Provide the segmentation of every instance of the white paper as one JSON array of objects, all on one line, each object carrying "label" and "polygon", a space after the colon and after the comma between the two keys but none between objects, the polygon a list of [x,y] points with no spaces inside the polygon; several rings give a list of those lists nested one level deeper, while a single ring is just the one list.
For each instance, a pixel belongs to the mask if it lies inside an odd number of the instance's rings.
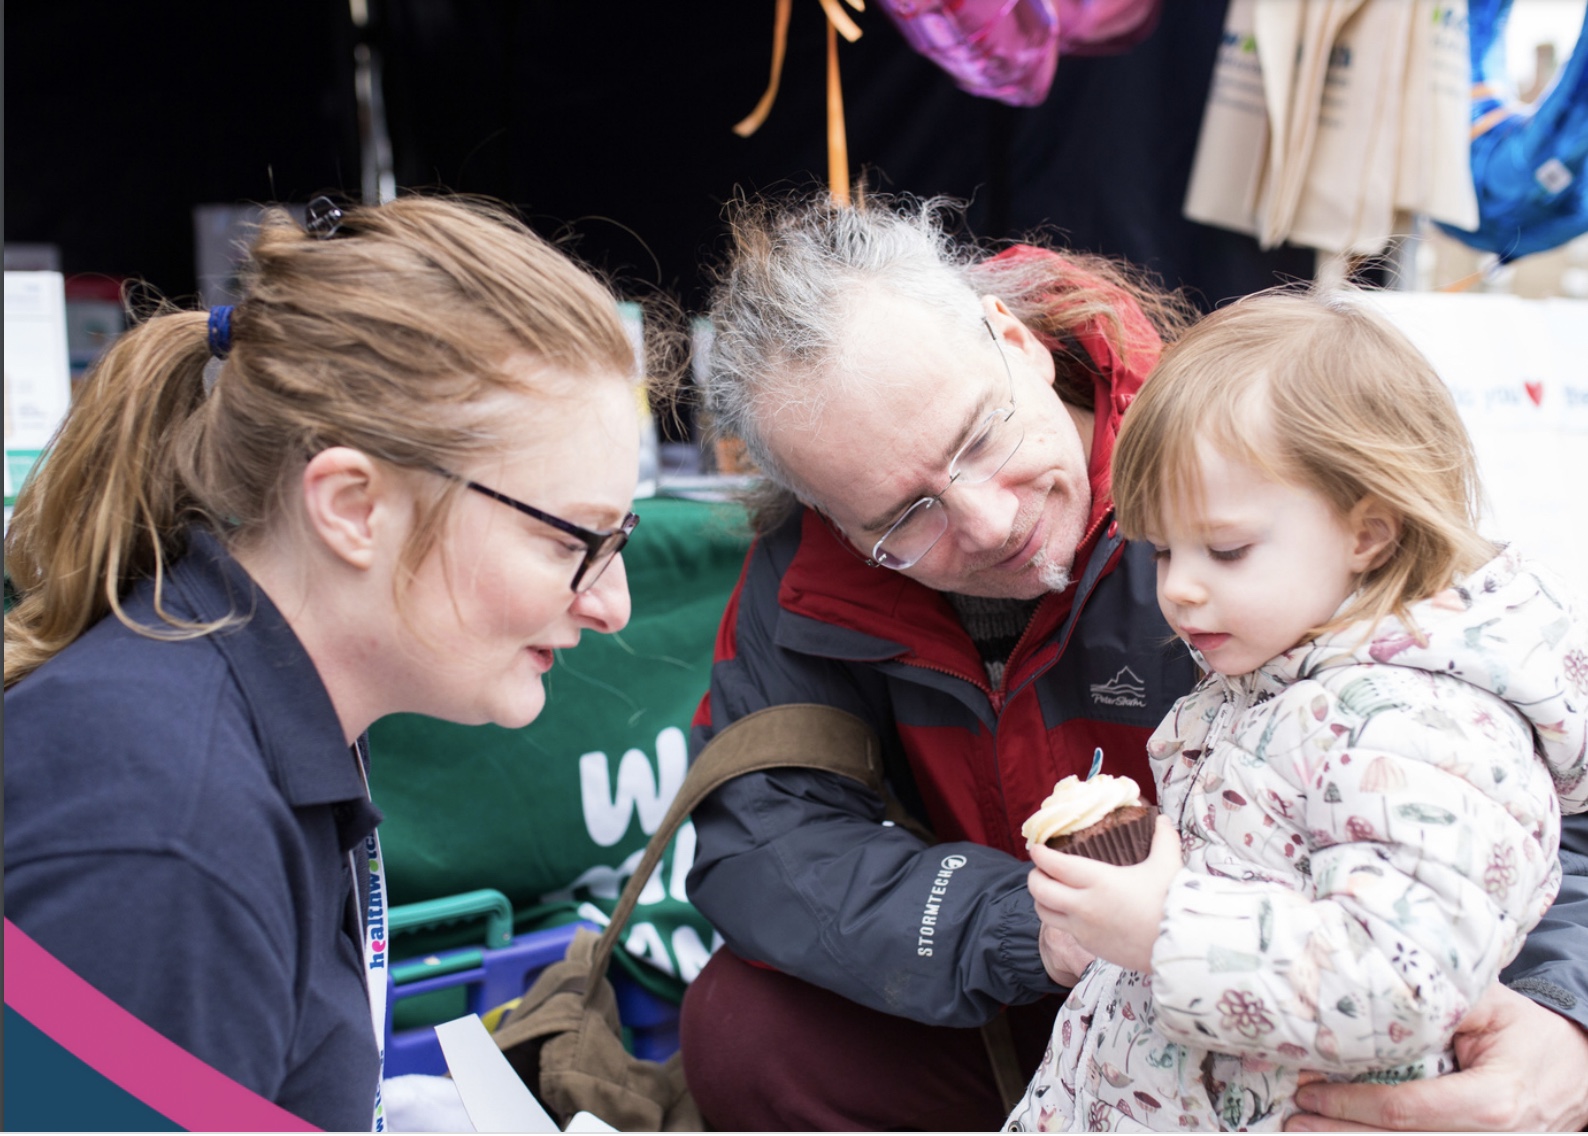
[{"label": "white paper", "polygon": [[[451,1075],[470,1120],[477,1132],[555,1133],[559,1130],[554,1120],[519,1077],[477,1015],[472,1014],[434,1027]],[[571,1119],[566,1132],[614,1132],[618,1130],[587,1111],[579,1111]]]},{"label": "white paper", "polygon": [[561,1130],[513,1069],[477,1015],[472,1014],[434,1027],[450,1072],[471,1121],[478,1132],[534,1133],[555,1133]]},{"label": "white paper", "polygon": [[402,1074],[383,1079],[382,1096],[386,1119],[386,1131],[396,1133],[468,1133],[474,1130],[455,1083],[449,1076],[425,1074]]}]

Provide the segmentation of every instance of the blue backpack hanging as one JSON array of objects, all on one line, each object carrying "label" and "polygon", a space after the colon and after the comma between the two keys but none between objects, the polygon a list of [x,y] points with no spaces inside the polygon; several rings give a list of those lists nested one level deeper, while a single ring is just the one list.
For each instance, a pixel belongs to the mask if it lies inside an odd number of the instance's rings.
[{"label": "blue backpack hanging", "polygon": [[1470,232],[1441,223],[1440,228],[1463,243],[1498,254],[1501,264],[1554,247],[1588,231],[1588,42],[1588,34],[1579,33],[1577,45],[1547,92],[1535,105],[1516,102],[1504,72],[1504,32],[1512,0],[1469,0],[1468,17],[1473,76],[1471,165],[1479,211],[1479,228]]}]

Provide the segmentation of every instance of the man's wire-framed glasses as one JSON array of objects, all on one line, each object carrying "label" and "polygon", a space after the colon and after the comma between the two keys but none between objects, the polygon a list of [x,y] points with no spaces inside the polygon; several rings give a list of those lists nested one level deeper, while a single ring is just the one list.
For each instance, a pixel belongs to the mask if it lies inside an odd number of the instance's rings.
[{"label": "man's wire-framed glasses", "polygon": [[948,529],[948,514],[942,496],[953,486],[982,484],[996,476],[1013,456],[1023,440],[1023,430],[1010,424],[1015,408],[1013,375],[1004,349],[988,318],[982,320],[999,353],[1010,387],[1009,404],[990,411],[967,442],[956,452],[948,467],[949,481],[939,493],[920,498],[903,511],[871,549],[871,561],[878,565],[900,571],[910,568],[928,553]]}]

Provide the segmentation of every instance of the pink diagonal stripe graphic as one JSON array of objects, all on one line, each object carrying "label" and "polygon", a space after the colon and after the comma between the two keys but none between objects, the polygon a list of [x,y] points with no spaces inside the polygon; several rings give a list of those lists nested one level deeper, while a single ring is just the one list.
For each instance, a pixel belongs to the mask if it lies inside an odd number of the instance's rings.
[{"label": "pink diagonal stripe graphic", "polygon": [[310,1124],[222,1074],[142,1022],[87,983],[8,920],[4,921],[4,1002],[58,1044],[129,1093],[187,1131],[317,1131]]}]

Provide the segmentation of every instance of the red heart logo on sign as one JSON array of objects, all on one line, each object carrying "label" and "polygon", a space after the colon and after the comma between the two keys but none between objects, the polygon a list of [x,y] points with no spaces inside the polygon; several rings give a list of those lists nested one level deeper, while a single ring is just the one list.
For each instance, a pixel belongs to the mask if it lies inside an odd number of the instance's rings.
[{"label": "red heart logo on sign", "polygon": [[1536,406],[1541,406],[1543,395],[1543,383],[1540,381],[1524,381],[1524,387],[1529,397]]}]

